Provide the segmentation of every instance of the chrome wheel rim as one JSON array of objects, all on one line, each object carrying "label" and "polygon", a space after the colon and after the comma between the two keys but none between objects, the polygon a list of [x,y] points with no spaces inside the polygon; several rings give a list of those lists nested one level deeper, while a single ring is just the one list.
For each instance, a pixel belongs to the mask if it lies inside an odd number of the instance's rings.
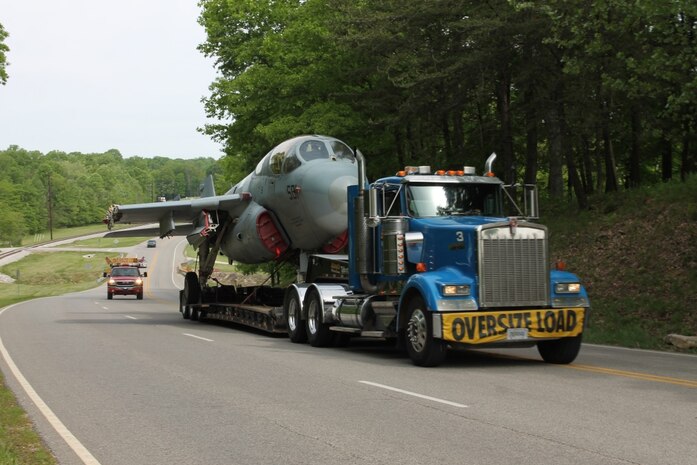
[{"label": "chrome wheel rim", "polygon": [[296,331],[297,327],[296,313],[298,305],[296,300],[294,298],[290,300],[288,308],[288,313],[287,320],[288,326],[291,331]]},{"label": "chrome wheel rim", "polygon": [[408,339],[413,349],[417,352],[422,352],[426,346],[427,330],[426,317],[422,310],[416,308],[411,316],[407,327]]},{"label": "chrome wheel rim", "polygon": [[308,314],[307,318],[308,324],[308,329],[311,334],[315,334],[317,332],[318,322],[318,306],[314,298],[310,303],[308,310]]}]

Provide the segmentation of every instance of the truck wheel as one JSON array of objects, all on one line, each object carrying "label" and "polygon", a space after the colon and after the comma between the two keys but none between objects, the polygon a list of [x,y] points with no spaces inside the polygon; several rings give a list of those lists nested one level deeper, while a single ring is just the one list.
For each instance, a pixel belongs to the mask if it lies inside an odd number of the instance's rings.
[{"label": "truck wheel", "polygon": [[408,318],[406,328],[406,341],[407,351],[413,363],[418,366],[430,367],[439,365],[445,358],[447,351],[446,347],[443,341],[433,337],[432,319],[430,318],[423,299],[419,296],[415,296],[407,303],[406,308]]},{"label": "truck wheel", "polygon": [[143,293],[141,292],[142,293],[138,293],[137,296],[137,300],[143,300]]},{"label": "truck wheel", "polygon": [[314,347],[325,347],[331,343],[333,335],[329,328],[328,324],[323,323],[323,319],[324,303],[321,297],[317,291],[313,289],[308,294],[306,298],[307,315],[306,326],[307,335],[309,343]]},{"label": "truck wheel", "polygon": [[190,309],[190,320],[193,321],[199,321],[200,311],[193,307],[189,307]]},{"label": "truck wheel", "polygon": [[290,341],[296,343],[302,343],[307,342],[307,332],[305,327],[301,318],[301,303],[296,289],[292,288],[286,293],[284,304],[284,314],[287,324],[287,330]]},{"label": "truck wheel", "polygon": [[541,341],[537,343],[538,352],[545,362],[557,364],[568,364],[574,361],[580,350],[582,338],[582,334],[578,336],[548,341]]},{"label": "truck wheel", "polygon": [[107,294],[107,298],[108,300],[112,300],[113,298],[113,293],[109,292]]}]

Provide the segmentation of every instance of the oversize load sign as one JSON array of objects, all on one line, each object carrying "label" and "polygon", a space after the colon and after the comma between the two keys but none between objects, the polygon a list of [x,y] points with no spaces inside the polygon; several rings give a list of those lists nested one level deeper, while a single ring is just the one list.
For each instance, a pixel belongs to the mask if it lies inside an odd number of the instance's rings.
[{"label": "oversize load sign", "polygon": [[527,338],[551,338],[576,336],[582,333],[585,313],[585,308],[566,308],[564,309],[499,311],[495,312],[471,313],[442,313],[443,339],[450,341],[474,344],[480,344],[508,340],[509,329],[527,329]]}]

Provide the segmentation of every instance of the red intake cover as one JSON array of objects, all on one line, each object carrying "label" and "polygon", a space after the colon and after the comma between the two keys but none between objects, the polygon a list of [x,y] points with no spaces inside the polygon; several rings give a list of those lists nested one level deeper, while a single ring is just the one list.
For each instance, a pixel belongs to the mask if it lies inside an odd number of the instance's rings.
[{"label": "red intake cover", "polygon": [[267,250],[273,253],[278,257],[287,250],[288,245],[274,223],[269,212],[265,211],[258,216],[256,222],[258,235]]}]

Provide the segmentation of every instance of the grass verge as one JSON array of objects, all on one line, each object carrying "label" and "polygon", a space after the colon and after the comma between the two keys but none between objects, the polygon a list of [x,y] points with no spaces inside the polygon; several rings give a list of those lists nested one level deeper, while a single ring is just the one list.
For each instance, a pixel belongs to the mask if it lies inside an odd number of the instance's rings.
[{"label": "grass verge", "polygon": [[[628,347],[663,350],[678,350],[664,341],[669,333],[697,336],[697,314],[694,310],[694,290],[697,286],[697,176],[692,176],[684,182],[674,181],[653,186],[593,196],[589,210],[578,212],[566,202],[546,205],[541,222],[549,227],[552,259],[563,258],[567,263],[569,271],[577,273],[588,290],[592,308],[589,327],[583,341]],[[697,353],[697,348],[686,352]]]},{"label": "grass verge", "polygon": [[[26,236],[22,240],[22,245],[25,246],[32,245],[48,241],[52,238],[54,240],[65,239],[108,231],[106,227],[102,222],[97,224],[77,227],[67,228],[55,229],[52,234],[47,231]],[[133,227],[133,225],[128,224],[120,225],[114,225],[114,230],[123,229]]]},{"label": "grass verge", "polygon": [[[0,273],[19,278],[13,283],[0,283],[0,308],[17,302],[35,298],[61,294],[88,289],[99,285],[104,267],[104,257],[112,254],[103,253],[89,254],[82,254],[78,252],[47,252],[32,254],[16,262],[0,267]],[[0,373],[0,465],[19,465],[24,464],[51,465],[57,462],[33,428],[27,416],[18,404],[11,391],[6,387]]]}]

